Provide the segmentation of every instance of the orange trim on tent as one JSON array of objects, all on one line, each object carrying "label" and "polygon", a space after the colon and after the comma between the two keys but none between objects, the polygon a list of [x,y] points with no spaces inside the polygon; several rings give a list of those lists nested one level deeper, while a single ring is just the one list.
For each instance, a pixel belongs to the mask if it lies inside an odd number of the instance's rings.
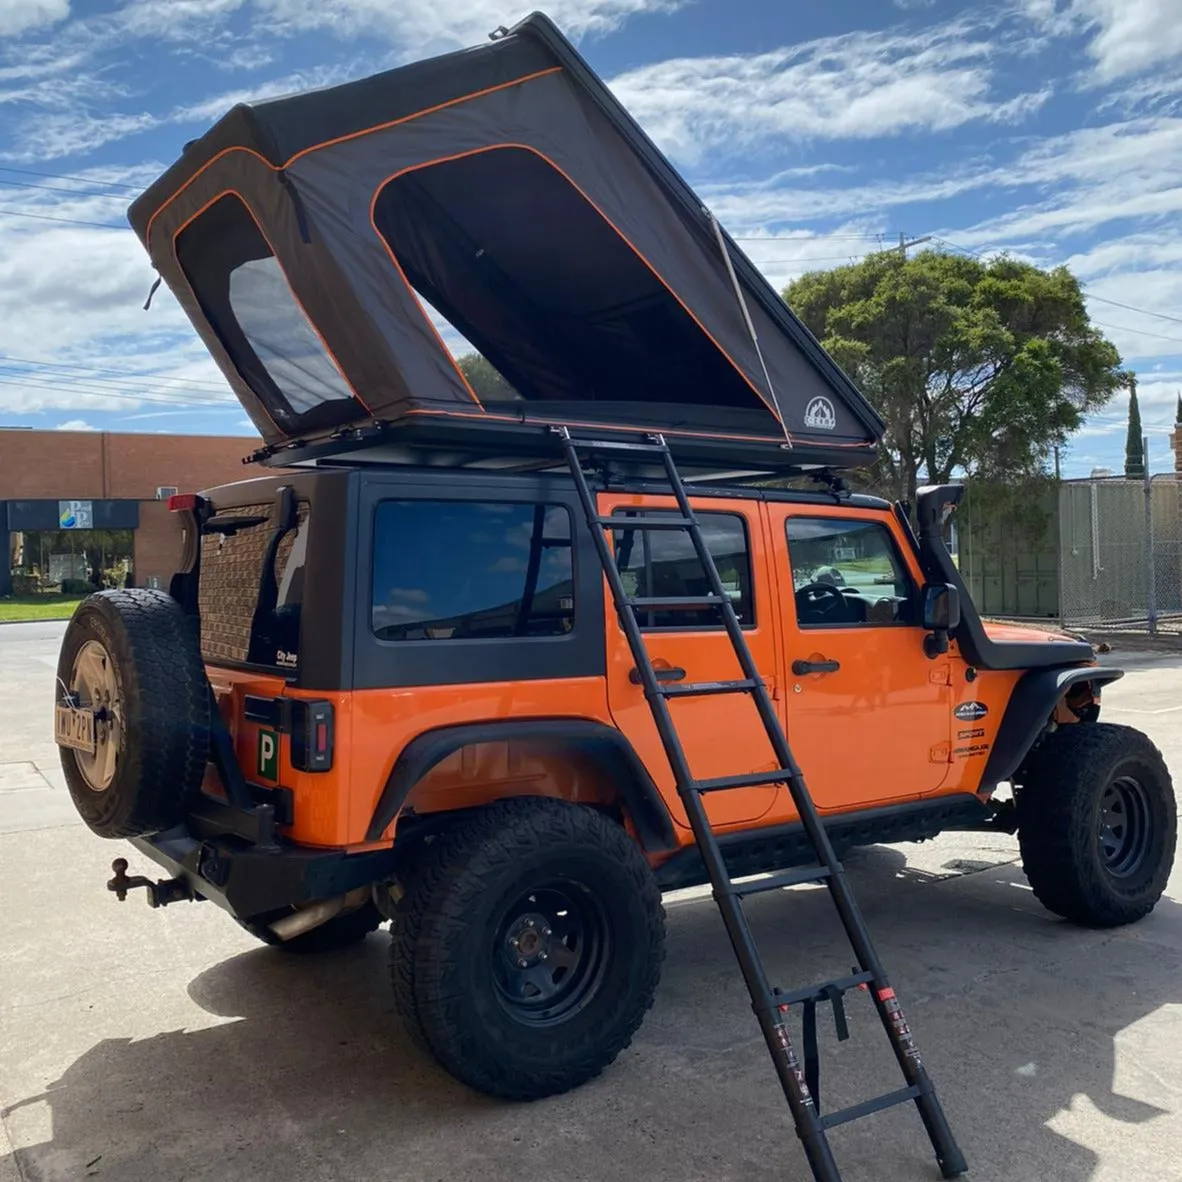
[{"label": "orange trim on tent", "polygon": [[[296,304],[328,355],[354,399],[370,414],[375,413],[356,391],[335,354],[300,300],[269,238],[243,195],[235,189],[225,189],[209,200],[179,226],[173,235],[172,242],[174,260],[195,300],[201,302],[177,254],[177,241],[181,233],[194,221],[225,196],[233,196],[239,201],[255,225],[270,250]],[[259,402],[268,418],[280,433],[286,434],[268,411],[260,397]],[[235,364],[235,369],[239,377],[246,385],[250,386]],[[252,391],[258,399],[257,392]]]},{"label": "orange trim on tent", "polygon": [[[566,172],[544,153],[528,145],[510,142],[488,145],[409,166],[389,176],[379,184],[370,205],[370,220],[404,281],[422,311],[422,305],[397,261],[389,244],[377,228],[374,218],[375,206],[382,191],[389,183],[410,172],[492,151],[514,149],[530,152],[550,165],[588,204],[633,252],[724,357],[775,418],[786,429],[778,409],[769,402],[746,374],[641,252],[573,179]],[[476,396],[460,372],[465,385]],[[446,350],[440,337],[440,344]]]},{"label": "orange trim on tent", "polygon": [[405,123],[456,105],[562,71],[561,65],[539,71],[438,104],[399,118],[310,146],[295,154],[280,165],[275,165],[253,149],[237,146],[224,149],[216,154],[202,166],[153,212],[145,229],[145,241],[150,245],[152,228],[158,216],[210,167],[224,156],[239,151],[255,157],[273,172],[279,172],[304,156],[327,147]]}]

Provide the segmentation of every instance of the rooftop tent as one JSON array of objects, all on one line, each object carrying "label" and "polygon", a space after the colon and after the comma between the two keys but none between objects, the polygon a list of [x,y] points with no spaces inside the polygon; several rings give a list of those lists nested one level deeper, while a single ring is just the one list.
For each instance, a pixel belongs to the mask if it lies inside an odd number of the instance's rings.
[{"label": "rooftop tent", "polygon": [[[484,46],[419,62],[349,84],[232,108],[130,207],[133,226],[271,449],[298,443],[314,451],[348,436],[469,448],[484,440],[511,451],[555,423],[609,430],[661,430],[680,447],[778,457],[776,467],[866,463],[883,428],[879,418],[551,22],[537,13]],[[501,400],[480,402],[445,344],[428,309],[433,308],[497,368],[508,382]]]}]

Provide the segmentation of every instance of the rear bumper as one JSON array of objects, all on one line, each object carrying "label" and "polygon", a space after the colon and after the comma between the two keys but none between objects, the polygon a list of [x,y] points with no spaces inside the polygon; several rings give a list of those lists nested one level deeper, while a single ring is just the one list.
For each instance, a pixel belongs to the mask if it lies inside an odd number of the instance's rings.
[{"label": "rear bumper", "polygon": [[395,854],[392,849],[353,854],[280,843],[269,847],[258,847],[231,836],[197,838],[185,824],[161,834],[129,839],[135,848],[177,878],[186,881],[196,897],[208,899],[236,917],[243,920],[319,899],[331,898],[393,875]]}]

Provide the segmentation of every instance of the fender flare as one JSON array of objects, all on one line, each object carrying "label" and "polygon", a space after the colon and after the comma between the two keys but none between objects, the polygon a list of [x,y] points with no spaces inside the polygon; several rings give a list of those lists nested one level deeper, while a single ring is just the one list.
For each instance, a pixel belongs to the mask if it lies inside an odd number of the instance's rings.
[{"label": "fender flare", "polygon": [[992,790],[998,783],[1008,780],[1022,765],[1058,702],[1072,686],[1087,682],[1097,688],[1120,679],[1124,674],[1123,670],[1110,667],[1089,666],[1064,669],[1033,669],[1024,674],[1015,685],[991,750],[978,791]]},{"label": "fender flare", "polygon": [[513,740],[541,740],[574,747],[593,756],[616,783],[644,849],[651,853],[676,849],[676,835],[668,809],[647,769],[630,743],[619,731],[605,724],[581,718],[541,718],[537,719],[459,724],[424,732],[407,744],[397,759],[377,803],[366,834],[366,841],[378,841],[399,813],[416,784],[440,762],[463,747],[473,744]]}]

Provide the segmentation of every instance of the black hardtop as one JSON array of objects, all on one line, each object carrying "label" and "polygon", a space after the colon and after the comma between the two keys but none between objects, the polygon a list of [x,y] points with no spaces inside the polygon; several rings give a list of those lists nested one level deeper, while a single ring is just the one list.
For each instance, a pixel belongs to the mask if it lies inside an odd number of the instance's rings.
[{"label": "black hardtop", "polygon": [[[361,460],[352,462],[342,461],[203,488],[199,494],[219,510],[272,503],[280,489],[290,485],[298,497],[312,497],[317,486],[367,481],[381,483],[391,480],[430,499],[433,490],[445,488],[451,493],[471,493],[471,499],[543,495],[552,490],[574,491],[574,483],[569,473],[558,468],[530,472],[483,469],[444,470],[397,463],[384,464]],[[880,497],[834,488],[822,482],[815,488],[790,488],[764,484],[706,482],[698,484],[686,481],[686,492],[693,498],[715,498],[815,505],[836,505],[862,510],[893,512],[892,503]],[[589,484],[597,491],[669,498],[671,494],[667,480],[635,471],[588,475]],[[352,506],[352,502],[342,498],[333,501],[342,509]]]}]

